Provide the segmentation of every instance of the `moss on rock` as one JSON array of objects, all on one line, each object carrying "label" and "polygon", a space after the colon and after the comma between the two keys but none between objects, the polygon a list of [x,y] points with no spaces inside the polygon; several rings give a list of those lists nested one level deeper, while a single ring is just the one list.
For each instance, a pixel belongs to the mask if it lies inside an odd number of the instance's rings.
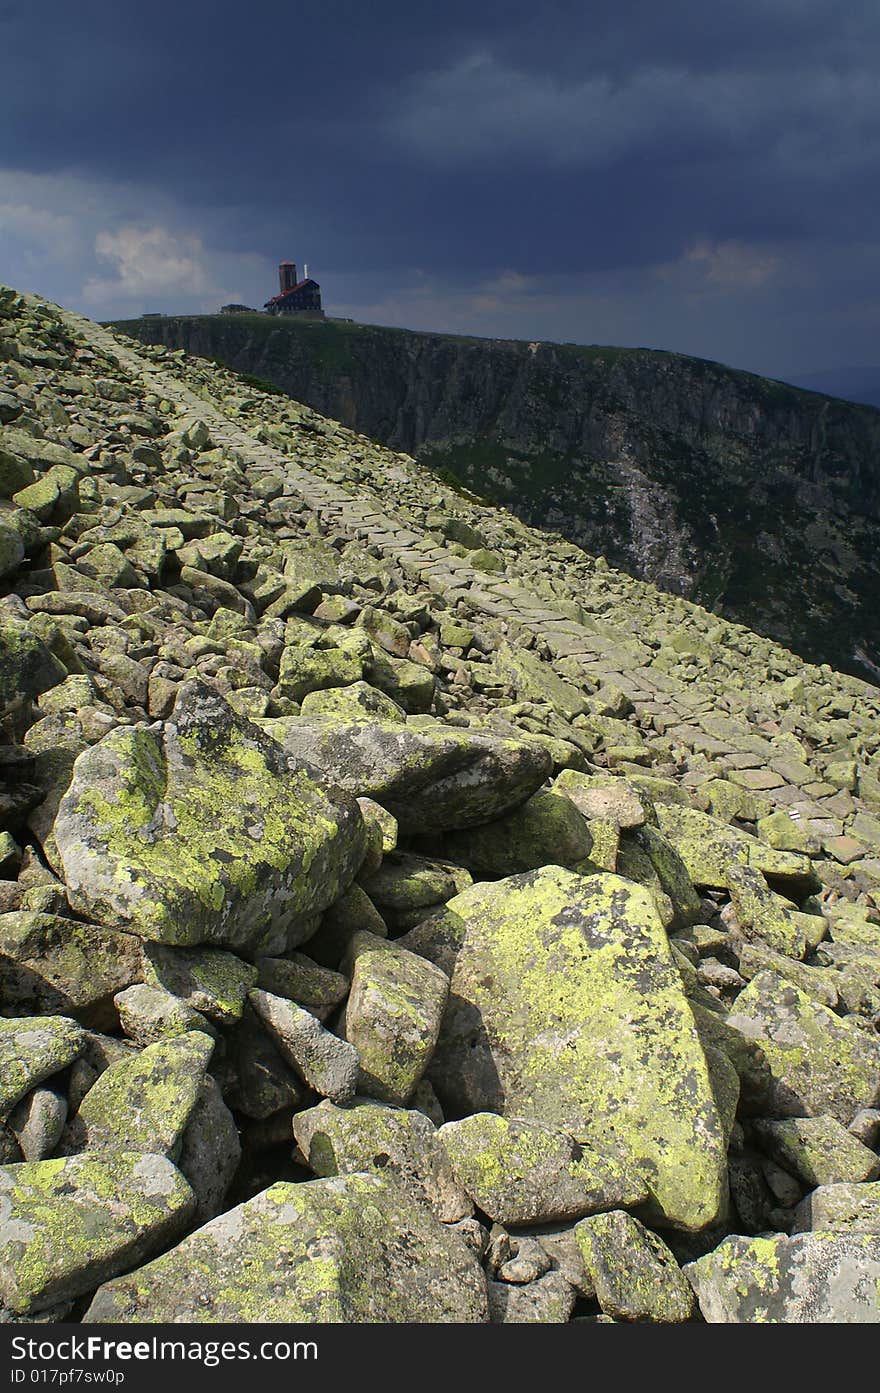
[{"label": "moss on rock", "polygon": [[354,877],[363,856],[365,837],[359,808],[343,796],[324,792],[310,769],[292,764],[278,747],[206,685],[193,681],[180,689],[172,721],[156,728],[119,728],[79,757],[54,827],[72,904],[100,922],[121,924],[143,938],[186,948],[206,942],[256,953],[294,947],[299,926],[335,899]]},{"label": "moss on rock", "polygon": [[165,1157],[122,1151],[110,1154],[90,1154],[0,1167],[0,1301],[6,1310],[23,1317],[91,1291],[98,1285],[137,1264],[178,1237],[196,1205],[192,1191],[181,1173]]},{"label": "moss on rock", "polygon": [[388,1178],[359,1174],[296,1184],[278,1183],[198,1230],[175,1248],[141,1269],[101,1287],[85,1316],[85,1322],[131,1323],[148,1321],[330,1323],[484,1322],[488,1316],[484,1278],[477,1259],[461,1237],[441,1223]]},{"label": "moss on rock", "polygon": [[460,923],[457,946],[441,923],[422,925],[407,940],[427,955],[454,961],[449,1000],[430,1076],[443,1103],[459,1113],[489,1111],[544,1122],[569,1132],[581,1143],[617,1156],[643,1172],[658,1210],[671,1224],[697,1229],[715,1220],[725,1200],[725,1143],[709,1071],[663,928],[645,891],[613,875],[580,876],[554,866],[489,885],[478,885],[448,903],[441,919]]}]

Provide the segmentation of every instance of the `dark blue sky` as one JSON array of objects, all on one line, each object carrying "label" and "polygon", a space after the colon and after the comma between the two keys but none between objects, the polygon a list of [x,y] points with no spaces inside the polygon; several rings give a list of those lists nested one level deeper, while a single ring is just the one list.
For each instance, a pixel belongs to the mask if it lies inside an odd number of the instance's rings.
[{"label": "dark blue sky", "polygon": [[0,278],[98,317],[213,309],[231,298],[260,306],[276,287],[276,263],[289,256],[321,282],[327,311],[368,321],[468,333],[668,347],[779,376],[878,360],[880,9],[875,0],[741,0],[723,10],[702,0],[446,0],[431,5],[414,0],[228,3],[224,0],[0,0]]}]

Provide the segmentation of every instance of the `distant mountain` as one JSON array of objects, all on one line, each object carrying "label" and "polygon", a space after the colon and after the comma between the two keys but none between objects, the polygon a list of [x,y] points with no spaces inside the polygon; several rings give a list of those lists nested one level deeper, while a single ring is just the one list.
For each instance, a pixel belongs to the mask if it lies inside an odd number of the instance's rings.
[{"label": "distant mountain", "polygon": [[862,365],[825,370],[799,375],[791,379],[792,383],[803,388],[857,403],[870,405],[880,408],[880,366],[866,366]]},{"label": "distant mountain", "polygon": [[289,396],[396,450],[412,453],[435,472],[514,512],[531,525],[551,529],[614,566],[778,640],[805,657],[875,680],[880,654],[880,411],[691,357],[663,351],[465,338],[341,322],[317,323],[257,314],[132,320],[112,326],[141,340],[210,358],[275,385]]}]

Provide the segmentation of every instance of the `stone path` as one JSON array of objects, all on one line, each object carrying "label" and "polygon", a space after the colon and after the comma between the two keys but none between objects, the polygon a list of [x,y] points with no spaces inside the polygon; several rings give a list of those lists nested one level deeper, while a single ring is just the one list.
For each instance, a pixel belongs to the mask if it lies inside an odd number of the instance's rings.
[{"label": "stone path", "polygon": [[[663,736],[671,745],[714,763],[725,779],[747,791],[758,794],[818,837],[826,851],[844,863],[856,856],[880,879],[874,807],[823,778],[826,761],[790,753],[776,737],[781,727],[763,734],[750,716],[751,692],[731,687],[720,701],[701,688],[698,681],[687,682],[653,665],[654,651],[635,633],[616,626],[603,598],[604,612],[578,622],[565,612],[572,604],[555,603],[527,584],[478,569],[386,505],[377,491],[359,485],[357,492],[296,462],[281,449],[262,442],[214,402],[192,390],[182,379],[97,325],[65,313],[68,324],[95,349],[116,360],[151,392],[175,405],[184,419],[204,420],[216,445],[238,452],[250,477],[280,480],[281,496],[296,496],[313,511],[324,532],[364,543],[373,553],[454,605],[462,600],[471,612],[503,622],[512,641],[523,640],[549,657],[567,679],[591,689],[614,689],[630,702],[639,723]],[[854,679],[841,678],[852,690],[880,733],[880,692]],[[351,439],[353,461],[363,442],[352,433],[305,421],[303,434]],[[646,627],[651,604],[658,605],[657,591],[632,581],[633,593],[642,593]],[[698,773],[684,782],[695,787],[712,775]]]}]

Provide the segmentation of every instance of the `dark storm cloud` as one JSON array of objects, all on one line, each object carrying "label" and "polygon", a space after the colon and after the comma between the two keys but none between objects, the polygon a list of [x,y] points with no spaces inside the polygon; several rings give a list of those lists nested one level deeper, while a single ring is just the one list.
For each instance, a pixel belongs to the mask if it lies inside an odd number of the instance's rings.
[{"label": "dark storm cloud", "polygon": [[[744,0],[722,8],[697,0],[544,0],[446,0],[442,3],[330,0],[315,5],[256,0],[246,6],[218,0],[82,0],[78,3],[0,3],[0,167],[6,170],[7,199],[0,186],[0,252],[23,266],[23,241],[63,250],[65,286],[79,277],[95,304],[150,293],[181,296],[190,264],[202,267],[193,305],[231,285],[255,299],[279,254],[316,259],[333,274],[340,310],[402,316],[441,314],[486,333],[496,322],[527,334],[534,315],[544,336],[572,337],[572,305],[582,296],[584,314],[624,333],[639,295],[645,308],[634,332],[668,342],[698,332],[693,350],[721,355],[728,343],[749,354],[741,325],[752,322],[736,295],[773,296],[782,355],[806,299],[823,315],[836,272],[852,300],[852,267],[872,264],[880,142],[880,13],[874,0]],[[871,320],[853,309],[856,338]]]}]

